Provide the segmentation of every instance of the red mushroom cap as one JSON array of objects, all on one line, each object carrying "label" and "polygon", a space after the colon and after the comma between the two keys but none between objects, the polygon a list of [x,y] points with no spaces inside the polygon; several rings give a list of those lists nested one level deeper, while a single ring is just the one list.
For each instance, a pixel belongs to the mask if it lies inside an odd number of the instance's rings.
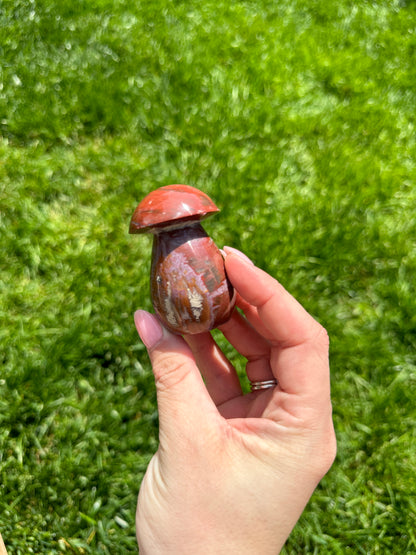
[{"label": "red mushroom cap", "polygon": [[132,217],[130,224],[129,232],[134,234],[138,233],[151,232],[156,233],[164,228],[183,222],[192,221],[198,221],[203,219],[214,213],[219,212],[219,209],[207,195],[201,191],[191,186],[179,184],[175,184],[162,187],[155,190],[148,194],[138,205]]}]

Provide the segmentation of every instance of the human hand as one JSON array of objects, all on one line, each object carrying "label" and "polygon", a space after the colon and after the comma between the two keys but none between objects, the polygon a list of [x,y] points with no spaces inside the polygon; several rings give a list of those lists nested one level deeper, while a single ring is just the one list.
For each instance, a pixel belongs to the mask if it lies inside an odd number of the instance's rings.
[{"label": "human hand", "polygon": [[186,341],[163,328],[155,316],[140,310],[134,315],[137,329],[148,350],[155,376],[159,414],[159,448],[149,464],[140,489],[136,519],[139,548],[142,555],[217,555],[235,553],[242,555],[276,555],[282,547],[318,483],[334,461],[336,446],[331,409],[327,333],[277,281],[230,248],[226,248],[225,264],[228,276],[237,291],[237,304],[245,316],[235,310],[231,319],[220,328],[224,336],[247,360],[246,372],[250,381],[277,380],[278,386],[243,395],[237,374],[209,333],[186,337]]}]

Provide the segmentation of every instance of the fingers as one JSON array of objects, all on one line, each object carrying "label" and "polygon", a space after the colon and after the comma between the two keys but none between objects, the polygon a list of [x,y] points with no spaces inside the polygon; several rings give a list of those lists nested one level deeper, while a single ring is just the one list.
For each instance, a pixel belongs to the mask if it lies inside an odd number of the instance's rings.
[{"label": "fingers", "polygon": [[298,393],[315,395],[328,395],[329,388],[328,339],[324,329],[312,317],[278,282],[266,273],[225,248],[227,255],[225,259],[227,274],[239,295],[239,303],[252,325],[269,340],[271,347],[271,365],[273,373],[282,389],[289,393]]},{"label": "fingers", "polygon": [[228,322],[220,326],[220,330],[237,351],[247,359],[246,373],[250,381],[262,381],[271,379],[273,376],[270,364],[270,351],[271,347],[269,342],[253,328],[253,327],[238,311],[234,311],[232,316]]},{"label": "fingers", "polygon": [[206,388],[214,402],[217,406],[242,394],[242,392],[239,380],[236,372],[233,366],[226,357],[209,332],[200,334],[190,335],[185,336],[185,340],[191,349],[195,358],[196,363],[205,381]]},{"label": "fingers", "polygon": [[[272,341],[282,346],[292,346],[303,342],[316,332],[318,324],[300,304],[297,300],[284,289],[282,285],[268,274],[235,254],[231,253],[226,257],[225,261],[227,272],[233,284],[244,301],[255,308],[257,313],[268,332]],[[255,311],[250,314],[254,317]]]},{"label": "fingers", "polygon": [[218,417],[218,412],[207,391],[190,348],[182,338],[171,333],[162,326],[156,316],[144,311],[140,310],[135,313],[135,322],[137,330],[148,351],[156,383],[159,414],[160,433],[169,440],[173,440],[188,433],[193,436],[195,429],[204,430],[212,417]]}]

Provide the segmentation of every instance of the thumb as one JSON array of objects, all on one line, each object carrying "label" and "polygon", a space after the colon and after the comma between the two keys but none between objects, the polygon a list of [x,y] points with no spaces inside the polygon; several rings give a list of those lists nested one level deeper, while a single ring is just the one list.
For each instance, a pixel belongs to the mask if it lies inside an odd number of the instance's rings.
[{"label": "thumb", "polygon": [[195,435],[195,431],[205,427],[209,420],[210,415],[219,415],[216,407],[209,395],[197,366],[192,352],[182,337],[173,334],[163,327],[155,315],[139,309],[134,315],[135,325],[140,336],[147,349],[151,362],[156,384],[159,418],[160,433],[169,440],[178,441],[178,436]]}]

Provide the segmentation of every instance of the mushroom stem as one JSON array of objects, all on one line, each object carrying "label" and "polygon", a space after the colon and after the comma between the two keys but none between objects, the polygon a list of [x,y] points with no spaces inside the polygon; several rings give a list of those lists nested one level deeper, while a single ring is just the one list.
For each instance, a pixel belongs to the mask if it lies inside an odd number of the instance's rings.
[{"label": "mushroom stem", "polygon": [[220,251],[213,241],[207,234],[199,222],[184,226],[161,230],[154,235],[151,272],[151,294],[154,308],[159,317],[172,332],[183,334],[195,334],[210,330],[225,322],[230,317],[233,307],[233,289],[226,276],[223,259]]}]

